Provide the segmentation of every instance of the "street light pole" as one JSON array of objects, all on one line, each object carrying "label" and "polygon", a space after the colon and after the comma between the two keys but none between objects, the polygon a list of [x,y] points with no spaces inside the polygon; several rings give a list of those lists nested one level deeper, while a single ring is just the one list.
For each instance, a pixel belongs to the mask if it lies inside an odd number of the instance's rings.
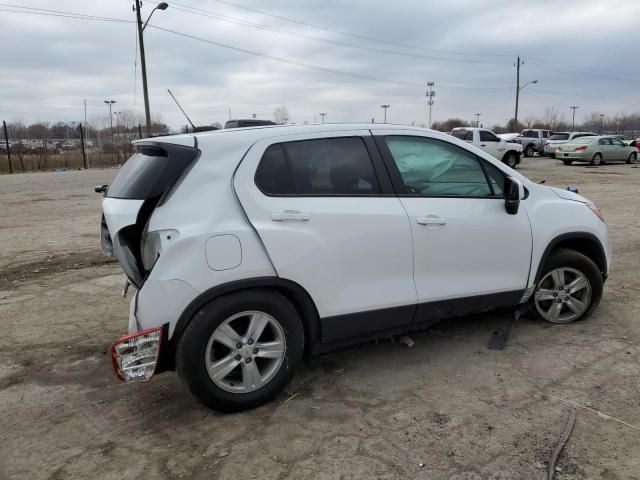
[{"label": "street light pole", "polygon": [[384,104],[380,107],[383,108],[384,112],[384,122],[382,123],[387,123],[387,109],[391,106],[388,104]]},{"label": "street light pole", "polygon": [[110,125],[111,129],[112,143],[115,143],[114,136],[113,122],[112,109],[112,105],[116,103],[116,101],[114,100],[104,100],[104,103],[109,105]]},{"label": "street light pole", "polygon": [[479,128],[480,124],[479,123],[479,119],[481,115],[481,113],[475,113],[476,119],[476,128]]},{"label": "street light pole", "polygon": [[433,97],[435,96],[435,92],[433,89],[435,82],[431,81],[427,83],[428,90],[426,95],[428,99],[427,103],[429,107],[429,117],[427,128],[432,128],[432,107],[434,103]]},{"label": "street light pole", "polygon": [[602,134],[603,126],[603,119],[605,115],[606,114],[599,114],[600,118],[600,128],[599,133]]},{"label": "street light pole", "polygon": [[322,124],[326,123],[325,122],[325,116],[328,115],[324,112],[321,112],[320,115],[322,119]]},{"label": "street light pole", "polygon": [[575,113],[578,108],[581,108],[578,106],[570,106],[570,109],[572,109],[572,131],[576,130],[575,129]]},{"label": "street light pole", "polygon": [[135,0],[135,8],[137,20],[138,32],[138,37],[140,49],[140,54],[143,88],[143,92],[145,107],[146,131],[147,137],[151,137],[151,123],[148,90],[147,82],[146,63],[143,32],[152,16],[156,10],[166,10],[169,5],[165,2],[160,3],[153,9],[143,26],[141,15],[141,0]]}]

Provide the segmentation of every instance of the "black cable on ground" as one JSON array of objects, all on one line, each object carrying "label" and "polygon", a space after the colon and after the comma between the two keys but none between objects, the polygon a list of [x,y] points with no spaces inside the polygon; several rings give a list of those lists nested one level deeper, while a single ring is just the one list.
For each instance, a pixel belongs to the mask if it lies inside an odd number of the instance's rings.
[{"label": "black cable on ground", "polygon": [[575,406],[571,410],[567,425],[563,434],[560,440],[556,446],[553,452],[551,459],[549,463],[548,480],[553,480],[555,475],[555,470],[559,457],[563,450],[572,432],[575,421],[576,411]]}]

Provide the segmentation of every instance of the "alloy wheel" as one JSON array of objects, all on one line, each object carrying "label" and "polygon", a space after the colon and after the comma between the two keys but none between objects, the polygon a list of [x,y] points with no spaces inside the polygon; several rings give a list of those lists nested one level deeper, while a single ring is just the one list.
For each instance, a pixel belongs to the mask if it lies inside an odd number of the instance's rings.
[{"label": "alloy wheel", "polygon": [[266,385],[278,371],[284,361],[286,346],[284,330],[278,321],[269,314],[259,311],[246,311],[234,315],[226,319],[215,329],[208,342],[205,352],[205,363],[209,376],[216,386],[230,393],[246,393],[254,391]]},{"label": "alloy wheel", "polygon": [[568,323],[577,319],[585,313],[590,305],[592,292],[590,282],[582,272],[572,268],[565,267],[555,269],[546,274],[538,284],[534,296],[534,303],[539,314],[546,320],[553,323]]}]

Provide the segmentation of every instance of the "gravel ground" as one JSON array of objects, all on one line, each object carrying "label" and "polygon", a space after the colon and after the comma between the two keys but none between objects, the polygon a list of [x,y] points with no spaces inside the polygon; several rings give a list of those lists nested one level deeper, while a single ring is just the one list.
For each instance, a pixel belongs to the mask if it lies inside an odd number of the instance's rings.
[{"label": "gravel ground", "polygon": [[0,318],[5,332],[0,341],[0,479],[109,479],[136,478],[243,479],[415,479],[546,479],[546,463],[568,419],[570,401],[607,414],[609,418],[579,407],[574,431],[559,464],[558,479],[640,479],[640,351],[639,300],[640,232],[637,211],[640,170],[633,165],[569,166],[538,157],[525,160],[521,170],[528,177],[562,187],[575,185],[605,211],[614,244],[614,261],[601,306],[588,321],[555,327],[527,317],[517,322],[504,351],[487,351],[486,344],[495,328],[506,320],[499,314],[457,319],[412,336],[415,344],[411,349],[387,339],[336,352],[311,360],[277,401],[253,411],[227,416],[206,410],[191,398],[174,373],[164,373],[145,385],[126,385],[115,381],[106,352],[109,343],[126,328],[129,303],[118,296],[124,277],[117,265],[99,256],[98,231],[100,200],[92,186],[112,181],[114,169],[0,176]]}]

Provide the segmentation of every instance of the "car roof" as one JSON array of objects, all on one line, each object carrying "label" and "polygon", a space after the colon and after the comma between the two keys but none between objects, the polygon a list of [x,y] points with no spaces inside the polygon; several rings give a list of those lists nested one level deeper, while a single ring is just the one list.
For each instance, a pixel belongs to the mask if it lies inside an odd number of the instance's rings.
[{"label": "car roof", "polygon": [[402,130],[429,131],[442,136],[442,132],[414,126],[407,125],[360,123],[326,123],[324,124],[290,125],[262,125],[209,131],[149,138],[135,141],[134,144],[151,141],[160,142],[185,144],[188,142],[193,143],[193,138],[200,140],[208,140],[221,137],[219,135],[231,136],[239,141],[245,140],[254,142],[262,139],[295,134],[308,134],[345,131],[372,130]]}]

